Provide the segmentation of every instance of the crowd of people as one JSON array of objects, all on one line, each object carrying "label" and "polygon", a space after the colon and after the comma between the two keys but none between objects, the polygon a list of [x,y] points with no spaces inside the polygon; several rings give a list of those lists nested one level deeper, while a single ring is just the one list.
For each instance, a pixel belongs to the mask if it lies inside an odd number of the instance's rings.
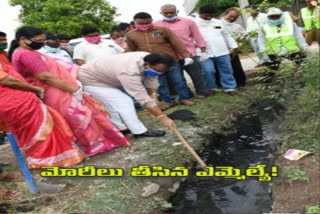
[{"label": "crowd of people", "polygon": [[[42,166],[52,166],[71,167],[81,162],[85,157],[108,151],[120,146],[130,146],[125,134],[131,133],[136,137],[159,137],[165,135],[164,131],[148,129],[138,117],[136,110],[141,107],[151,113],[164,126],[171,130],[176,129],[175,124],[163,111],[178,104],[191,106],[205,98],[216,94],[220,85],[225,93],[234,97],[243,90],[246,84],[246,78],[237,49],[241,41],[249,39],[259,59],[259,65],[265,65],[275,70],[279,68],[281,58],[286,57],[300,64],[306,55],[313,40],[319,41],[319,8],[313,1],[305,0],[309,6],[300,10],[305,29],[305,38],[295,22],[293,15],[278,8],[270,8],[264,13],[259,12],[256,7],[251,7],[246,30],[235,22],[242,13],[238,8],[227,9],[218,19],[214,5],[205,5],[200,7],[198,16],[194,19],[178,16],[178,11],[175,5],[169,4],[163,5],[160,9],[163,19],[154,22],[151,15],[145,12],[136,13],[131,24],[122,23],[111,31],[109,39],[102,39],[99,29],[93,26],[84,26],[81,32],[84,40],[74,47],[69,46],[70,37],[62,34],[56,35],[33,26],[25,26],[18,29],[7,53],[4,49],[8,47],[5,33],[0,32],[0,110],[1,130],[14,133],[20,147],[26,155],[29,168],[38,168]],[[184,75],[185,70],[191,78],[195,91],[190,90]]]}]

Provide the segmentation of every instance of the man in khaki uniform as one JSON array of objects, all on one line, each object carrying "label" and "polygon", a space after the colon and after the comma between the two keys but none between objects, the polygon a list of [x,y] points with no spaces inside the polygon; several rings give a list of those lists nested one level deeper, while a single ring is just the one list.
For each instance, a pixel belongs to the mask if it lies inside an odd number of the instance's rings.
[{"label": "man in khaki uniform", "polygon": [[320,10],[318,6],[317,5],[317,1],[309,0],[305,0],[307,4],[307,7],[301,9],[299,16],[302,20],[304,25],[306,42],[309,46],[311,45],[313,41],[317,41],[319,45],[320,37],[319,31],[320,27],[320,17],[319,19]]}]

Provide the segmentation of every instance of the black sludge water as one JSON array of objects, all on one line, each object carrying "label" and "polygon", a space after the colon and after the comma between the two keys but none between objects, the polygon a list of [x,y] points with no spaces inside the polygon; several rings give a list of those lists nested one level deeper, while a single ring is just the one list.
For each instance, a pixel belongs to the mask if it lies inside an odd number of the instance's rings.
[{"label": "black sludge water", "polygon": [[[188,179],[184,182],[170,201],[173,205],[173,208],[166,211],[173,214],[258,214],[271,212],[272,204],[270,189],[270,182],[266,181],[258,181],[258,177],[248,177],[244,180],[228,179],[221,177],[216,181],[211,177],[198,177],[194,176],[196,171],[202,171],[201,168],[194,167],[189,173]],[[283,108],[274,102],[265,102],[250,108],[250,114],[244,116],[237,122],[233,128],[234,132],[227,137],[217,136],[213,137],[212,141],[201,156],[209,166],[230,166],[241,169],[242,175],[248,167],[260,164],[266,165],[266,173],[271,172],[271,167],[274,161],[272,155],[276,143],[279,139],[278,129],[279,119],[279,115]]]}]

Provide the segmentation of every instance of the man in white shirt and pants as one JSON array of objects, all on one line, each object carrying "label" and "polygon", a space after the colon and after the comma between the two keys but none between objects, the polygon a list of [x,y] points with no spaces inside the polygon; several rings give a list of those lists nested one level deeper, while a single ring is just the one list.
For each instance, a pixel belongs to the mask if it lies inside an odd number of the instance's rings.
[{"label": "man in white shirt and pants", "polygon": [[246,29],[250,37],[250,39],[249,40],[252,48],[256,54],[258,58],[259,62],[259,64],[257,67],[261,66],[261,65],[263,62],[263,55],[260,53],[258,43],[258,33],[261,29],[262,27],[265,23],[266,18],[266,14],[264,13],[259,12],[256,6],[254,5],[253,5],[245,7],[250,11],[251,15],[248,17],[247,22],[247,29]]},{"label": "man in white shirt and pants", "polygon": [[82,36],[84,37],[85,41],[84,41],[79,44],[75,46],[73,58],[77,63],[80,66],[96,59],[105,56],[109,56],[117,54],[124,52],[124,49],[117,45],[114,41],[105,39],[106,40],[102,40],[98,29],[94,27],[84,27],[82,30]]},{"label": "man in white shirt and pants", "polygon": [[236,82],[234,78],[231,63],[230,54],[230,50],[232,50],[231,55],[235,55],[237,50],[236,50],[238,46],[235,40],[228,34],[223,31],[223,25],[221,20],[215,19],[213,17],[216,10],[212,5],[205,5],[199,8],[199,17],[196,18],[196,23],[203,37],[207,43],[206,52],[202,53],[198,47],[197,51],[197,55],[202,69],[203,75],[210,93],[215,93],[218,89],[216,82],[215,75],[216,70],[215,67],[216,64],[220,77],[221,85],[226,93],[232,96],[236,95],[235,89],[236,87]]}]

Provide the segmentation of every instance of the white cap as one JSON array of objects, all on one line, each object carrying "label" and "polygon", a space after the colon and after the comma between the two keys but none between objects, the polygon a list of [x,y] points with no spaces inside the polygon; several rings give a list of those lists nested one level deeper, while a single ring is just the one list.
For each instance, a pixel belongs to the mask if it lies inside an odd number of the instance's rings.
[{"label": "white cap", "polygon": [[283,13],[281,9],[273,7],[271,9],[270,7],[267,11],[267,16],[278,15],[282,15],[282,13]]}]

